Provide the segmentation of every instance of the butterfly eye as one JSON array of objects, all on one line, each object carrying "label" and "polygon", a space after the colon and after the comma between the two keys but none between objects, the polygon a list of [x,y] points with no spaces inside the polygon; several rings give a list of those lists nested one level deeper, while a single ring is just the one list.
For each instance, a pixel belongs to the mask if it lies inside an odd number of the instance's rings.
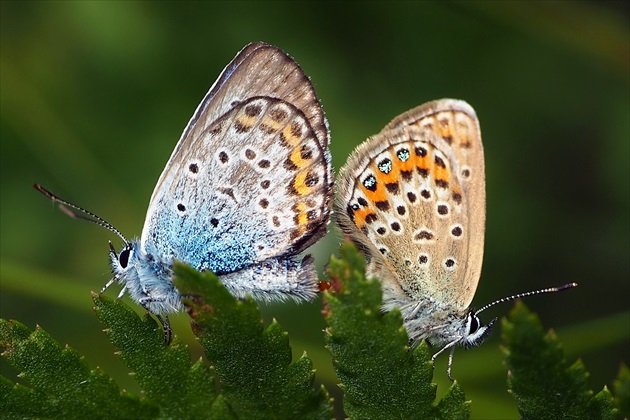
[{"label": "butterfly eye", "polygon": [[126,268],[128,264],[131,250],[132,249],[126,248],[121,251],[121,252],[119,256],[119,262],[122,268]]},{"label": "butterfly eye", "polygon": [[464,348],[467,349],[477,346],[481,344],[486,340],[490,333],[493,325],[496,320],[496,318],[492,320],[486,325],[482,325],[478,317],[472,312],[468,317],[467,326],[468,324],[468,334],[463,337],[461,343]]}]

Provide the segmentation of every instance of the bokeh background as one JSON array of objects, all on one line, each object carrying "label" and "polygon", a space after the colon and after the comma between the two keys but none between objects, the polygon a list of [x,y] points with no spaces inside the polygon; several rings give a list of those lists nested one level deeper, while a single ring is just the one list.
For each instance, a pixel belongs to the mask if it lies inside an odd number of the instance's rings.
[{"label": "bokeh background", "polygon": [[[91,308],[90,290],[98,291],[109,278],[106,241],[117,239],[103,229],[67,218],[30,186],[34,181],[106,218],[129,237],[139,236],[152,189],[191,114],[222,69],[245,44],[259,40],[277,45],[295,57],[313,81],[331,125],[333,165],[337,171],[352,149],[398,114],[427,101],[444,97],[463,98],[475,107],[481,122],[487,165],[487,231],[484,268],[474,304],[478,307],[492,300],[518,292],[575,281],[581,286],[561,294],[527,299],[527,305],[539,314],[545,327],[557,330],[569,360],[581,359],[587,364],[595,391],[611,384],[622,362],[628,363],[630,353],[629,170],[630,151],[629,12],[624,2],[160,2],[2,2],[0,31],[1,239],[0,316],[43,327],[57,339],[83,353],[91,367],[102,366],[124,389],[139,391],[106,338]],[[472,401],[472,418],[517,418],[516,406],[507,391],[498,330],[482,348],[456,352],[453,372]],[[265,319],[276,317],[289,332],[295,356],[306,350],[317,367],[317,377],[337,398],[336,382],[324,341],[320,302],[264,306]],[[333,227],[328,237],[312,249],[320,268],[337,249],[342,237]],[[189,343],[195,356],[201,355],[185,314],[175,317],[175,332]],[[438,361],[435,372],[440,396],[448,386],[445,356]],[[485,319],[506,314],[512,306],[506,303],[483,314]],[[15,372],[2,360],[2,374],[15,378]]]}]

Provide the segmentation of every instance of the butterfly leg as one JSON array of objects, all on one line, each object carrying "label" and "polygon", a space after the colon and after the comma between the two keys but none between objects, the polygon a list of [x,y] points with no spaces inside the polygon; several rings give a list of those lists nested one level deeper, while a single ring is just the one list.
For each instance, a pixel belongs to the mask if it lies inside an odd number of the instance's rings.
[{"label": "butterfly leg", "polygon": [[456,347],[454,346],[453,345],[449,354],[449,358],[447,370],[447,374],[448,378],[452,381],[454,381],[454,380],[451,375],[451,371],[454,353]]},{"label": "butterfly leg", "polygon": [[446,345],[432,356],[431,360],[434,364],[435,359],[441,354],[448,349],[451,349],[449,356],[448,368],[447,369],[447,374],[450,380],[453,381],[453,379],[451,376],[451,370],[453,357],[455,349],[455,345],[457,345],[461,340],[462,339],[458,339],[453,341],[452,341]]},{"label": "butterfly leg", "polygon": [[126,290],[127,290],[127,286],[125,285],[121,290],[118,295],[117,297],[118,299],[122,299],[122,297],[123,297]]},{"label": "butterfly leg", "polygon": [[117,281],[117,277],[115,276],[111,278],[102,289],[101,288],[100,294],[103,294],[113,283]]},{"label": "butterfly leg", "polygon": [[153,314],[158,320],[163,327],[164,343],[165,345],[169,345],[171,343],[173,334],[171,325],[167,314],[162,315],[155,313],[150,309],[149,304],[157,302],[161,302],[165,299],[151,298],[147,297],[139,300],[139,302],[148,312]]},{"label": "butterfly leg", "polygon": [[161,316],[157,314],[154,314],[158,320],[159,320],[163,327],[164,337],[164,344],[168,346],[171,343],[173,334],[171,325],[169,319],[167,315]]}]

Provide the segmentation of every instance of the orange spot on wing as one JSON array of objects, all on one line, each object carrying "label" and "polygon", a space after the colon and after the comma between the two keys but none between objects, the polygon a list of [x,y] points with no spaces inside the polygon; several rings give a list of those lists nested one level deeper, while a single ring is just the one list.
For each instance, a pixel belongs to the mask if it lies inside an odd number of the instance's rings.
[{"label": "orange spot on wing", "polygon": [[302,236],[306,231],[306,226],[303,225],[298,227],[291,232],[291,239],[296,239]]},{"label": "orange spot on wing", "polygon": [[387,192],[385,188],[385,185],[382,179],[376,177],[376,188],[373,192],[362,185],[361,187],[368,200],[374,203],[375,202],[387,200]]},{"label": "orange spot on wing", "polygon": [[277,131],[281,128],[281,124],[270,117],[266,115],[263,119],[261,123],[261,124],[266,126],[269,127],[270,131]]},{"label": "orange spot on wing", "polygon": [[439,131],[439,135],[443,138],[452,138],[452,134],[451,125],[449,124],[445,125],[440,125],[438,129]]},{"label": "orange spot on wing", "polygon": [[373,163],[371,168],[376,180],[376,187],[374,191],[367,188],[361,183],[361,187],[368,200],[374,203],[387,200],[388,194],[385,185],[388,183],[395,183],[399,181],[399,169],[392,165],[392,170],[387,174],[380,171],[375,163]]},{"label": "orange spot on wing", "polygon": [[471,147],[471,134],[470,127],[467,121],[462,121],[461,118],[456,127],[457,135],[459,141],[459,145],[462,147],[467,148]]},{"label": "orange spot on wing", "polygon": [[251,117],[246,115],[247,114],[243,114],[238,116],[237,121],[242,127],[248,129],[252,127],[256,119],[256,117],[255,116]]},{"label": "orange spot on wing", "polygon": [[395,163],[395,161],[392,161],[392,167],[389,173],[385,173],[380,171],[377,164],[375,163],[372,164],[372,169],[376,178],[377,183],[377,187],[384,187],[384,184],[390,183],[394,183],[399,181],[400,174],[399,173],[399,167]]},{"label": "orange spot on wing", "polygon": [[294,179],[293,186],[294,189],[298,195],[303,196],[310,194],[313,189],[313,187],[308,186],[305,182],[309,172],[308,170],[303,170],[296,175]]},{"label": "orange spot on wing", "polygon": [[450,181],[450,173],[447,168],[443,168],[437,165],[434,165],[433,170],[433,174],[434,178],[436,181],[441,180],[446,181],[448,184]]},{"label": "orange spot on wing", "polygon": [[421,157],[423,156],[417,155],[416,155],[414,151],[414,155],[415,157],[414,162],[416,167],[427,170],[431,167],[431,163],[430,160],[429,155],[427,152],[427,156]]},{"label": "orange spot on wing", "polygon": [[292,124],[288,124],[282,131],[285,140],[287,144],[288,144],[295,147],[300,143],[301,139],[300,137],[294,135],[291,125]]},{"label": "orange spot on wing", "polygon": [[[410,153],[410,156],[407,160],[403,162],[398,159],[395,160],[396,164],[397,167],[400,172],[405,171],[413,171],[414,169],[414,162]],[[407,149],[410,150],[410,148]]]},{"label": "orange spot on wing", "polygon": [[295,239],[300,237],[306,232],[308,220],[308,213],[306,212],[307,208],[306,204],[301,202],[293,205],[291,210],[296,213],[293,219],[294,223],[297,227],[291,232],[291,239]]},{"label": "orange spot on wing", "polygon": [[301,226],[307,223],[308,220],[307,215],[306,213],[300,213],[298,216],[298,224]]},{"label": "orange spot on wing", "polygon": [[296,224],[302,226],[300,225],[304,225],[308,222],[308,218],[307,211],[308,209],[305,203],[300,202],[293,206],[293,210],[296,214],[295,219],[294,219]]},{"label": "orange spot on wing", "polygon": [[354,221],[356,226],[360,229],[367,224],[366,219],[369,214],[373,214],[373,211],[368,208],[364,207],[359,209],[354,212]]},{"label": "orange spot on wing", "polygon": [[291,154],[290,159],[297,168],[301,168],[308,164],[310,162],[306,159],[303,159],[302,157],[300,148],[295,148]]}]

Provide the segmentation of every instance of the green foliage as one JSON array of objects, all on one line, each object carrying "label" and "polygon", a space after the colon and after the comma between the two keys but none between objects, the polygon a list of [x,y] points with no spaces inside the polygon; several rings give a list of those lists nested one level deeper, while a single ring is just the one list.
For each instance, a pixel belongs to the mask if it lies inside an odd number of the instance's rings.
[{"label": "green foliage", "polygon": [[580,419],[584,418],[615,419],[615,410],[611,393],[606,387],[594,396],[588,382],[589,375],[583,363],[579,360],[570,365],[566,360],[561,346],[555,333],[551,331],[545,334],[537,316],[529,312],[525,305],[519,302],[511,312],[508,320],[503,320],[503,340],[505,344],[504,351],[508,368],[508,380],[509,390],[516,400],[520,414],[526,419]]},{"label": "green foliage", "polygon": [[626,419],[630,418],[630,370],[627,365],[622,365],[617,378],[614,383],[615,404],[621,417]]},{"label": "green foliage", "polygon": [[150,418],[158,414],[158,408],[145,399],[140,399],[120,390],[113,380],[98,369],[90,370],[83,358],[70,348],[63,348],[46,332],[39,327],[32,331],[19,322],[0,320],[0,346],[4,349],[3,356],[20,372],[20,376],[28,386],[20,384],[14,384],[4,376],[0,377],[0,412],[3,417],[10,418],[40,417],[53,418]]},{"label": "green foliage", "polygon": [[207,365],[200,360],[191,365],[191,356],[187,347],[176,337],[169,346],[164,346],[162,327],[148,314],[141,318],[134,310],[121,301],[93,294],[97,317],[106,327],[106,332],[113,345],[119,349],[119,354],[143,390],[147,398],[160,408],[160,417],[179,418],[226,418],[233,417],[224,401],[215,393],[215,381]]},{"label": "green foliage", "polygon": [[291,352],[288,336],[275,321],[265,329],[256,303],[251,299],[237,300],[224,288],[216,276],[209,273],[201,274],[186,266],[176,265],[176,285],[182,294],[192,296],[184,301],[193,320],[193,328],[203,347],[208,358],[221,380],[223,394],[240,418],[273,418],[284,419],[289,418],[312,419],[331,418],[333,414],[331,401],[324,387],[313,390],[314,373],[311,360],[304,354],[296,363],[291,363]]},{"label": "green foliage", "polygon": [[[110,377],[98,369],[91,369],[76,351],[61,346],[39,327],[33,331],[16,321],[0,320],[0,344],[2,355],[20,374],[21,383],[16,384],[0,375],[0,416],[4,418],[246,418],[250,419],[275,418],[325,419],[333,417],[331,400],[324,387],[313,387],[314,371],[310,359],[304,355],[293,363],[288,337],[275,320],[265,329],[258,307],[251,299],[236,300],[222,285],[215,275],[201,274],[183,265],[175,265],[176,285],[182,293],[196,334],[212,367],[200,360],[193,363],[187,347],[176,337],[170,346],[163,345],[162,329],[151,315],[140,316],[122,301],[93,295],[96,315],[105,326],[107,335],[143,391],[141,396],[132,395],[118,387]],[[458,419],[470,417],[470,405],[458,383],[454,382],[440,401],[436,403],[436,385],[432,383],[433,370],[428,347],[424,342],[410,349],[399,311],[383,314],[380,310],[382,289],[377,281],[365,279],[363,258],[351,244],[341,247],[341,258],[332,258],[329,267],[332,289],[325,294],[326,339],[344,396],[344,413],[351,418],[397,418]],[[606,387],[595,395],[589,388],[587,371],[580,361],[568,364],[554,332],[545,334],[537,318],[519,303],[503,323],[509,390],[515,398],[521,416],[526,419],[615,418],[615,412],[627,419],[630,405],[630,371],[623,365],[613,387],[615,399]]]},{"label": "green foliage", "polygon": [[432,383],[433,368],[428,347],[424,342],[412,349],[407,346],[408,338],[399,311],[381,314],[381,288],[378,281],[365,280],[364,259],[352,245],[345,244],[341,250],[341,259],[332,258],[329,267],[333,292],[326,292],[325,302],[327,306],[327,345],[333,355],[335,368],[344,394],[344,411],[351,418],[412,418],[435,419],[468,418],[469,410],[464,393],[456,382],[451,387],[439,403],[435,403],[436,385]]},{"label": "green foliage", "polygon": [[196,297],[189,302],[189,311],[194,321],[194,328],[221,381],[218,386],[208,366],[200,360],[191,365],[189,349],[176,337],[169,347],[163,344],[162,329],[149,314],[142,317],[121,301],[93,295],[97,317],[105,325],[108,337],[143,390],[142,399],[121,391],[111,378],[98,370],[90,370],[84,360],[73,349],[64,349],[39,327],[33,332],[18,322],[0,320],[0,345],[4,350],[3,356],[18,370],[28,386],[13,383],[1,376],[0,412],[3,417],[110,418],[283,418],[323,419],[332,417],[332,404],[324,388],[313,389],[314,371],[310,360],[304,355],[295,363],[291,363],[291,351],[287,335],[275,321],[265,330],[257,305],[251,300],[239,301],[232,297],[213,274],[203,275],[187,267],[177,266],[178,287]]}]

